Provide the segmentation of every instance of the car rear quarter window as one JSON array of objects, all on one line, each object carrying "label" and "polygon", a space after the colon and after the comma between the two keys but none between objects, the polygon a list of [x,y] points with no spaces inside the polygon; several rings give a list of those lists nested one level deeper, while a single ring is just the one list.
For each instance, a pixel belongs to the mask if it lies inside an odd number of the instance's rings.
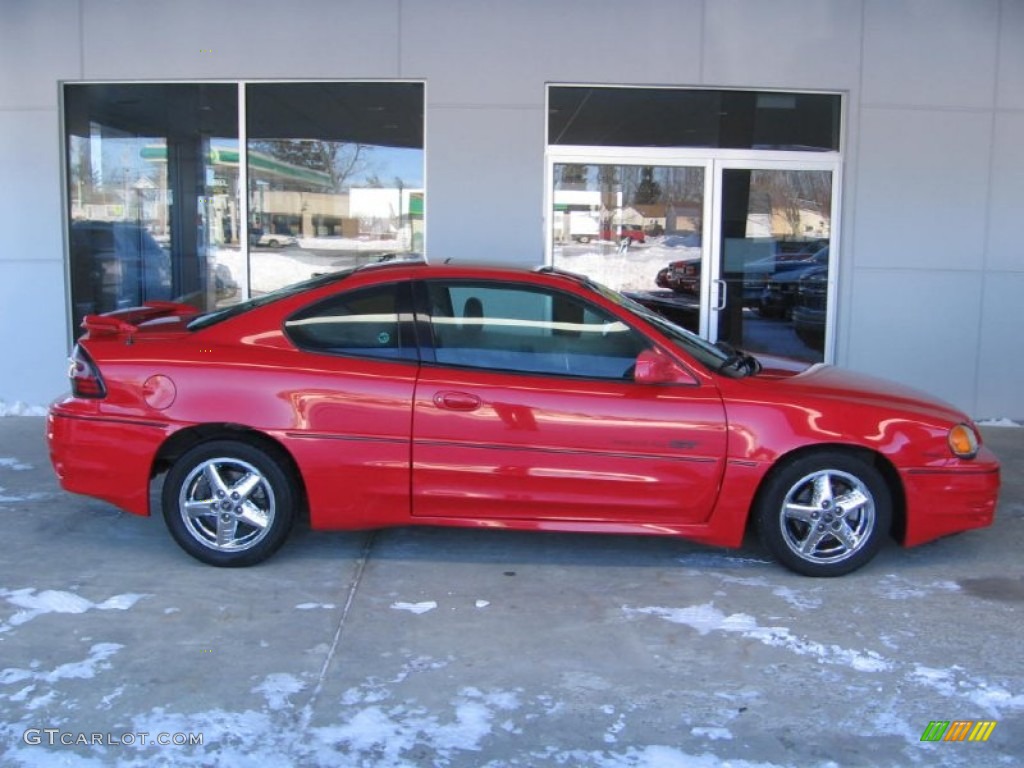
[{"label": "car rear quarter window", "polygon": [[411,342],[411,333],[401,314],[401,295],[407,288],[401,284],[390,284],[345,293],[318,302],[294,314],[285,321],[285,332],[294,344],[303,350],[320,353],[389,359],[417,359],[417,346]]}]

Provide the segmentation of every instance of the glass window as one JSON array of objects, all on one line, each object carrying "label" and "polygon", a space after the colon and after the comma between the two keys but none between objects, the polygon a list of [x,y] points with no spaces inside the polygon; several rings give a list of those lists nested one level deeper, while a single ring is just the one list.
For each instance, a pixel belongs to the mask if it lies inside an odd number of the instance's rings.
[{"label": "glass window", "polygon": [[286,321],[285,330],[290,339],[301,348],[315,352],[397,359],[416,359],[417,347],[404,338],[399,309],[399,290],[407,286],[386,285],[336,296],[300,311]]},{"label": "glass window", "polygon": [[[69,224],[68,235],[73,329],[77,335],[84,314],[107,312],[157,299],[184,301],[208,312],[325,273],[380,259],[388,253],[422,252],[424,227],[423,83],[290,82],[245,84],[247,147],[239,145],[239,83],[65,84],[63,90]],[[248,177],[248,190],[241,189],[242,168]]]},{"label": "glass window", "polygon": [[[236,86],[216,84],[68,84],[64,86],[64,108],[69,226],[69,248],[73,328],[77,335],[84,314],[107,312],[153,300],[179,298],[204,310],[238,296],[237,275],[216,263],[215,250],[237,238],[240,216],[237,176],[237,109]],[[235,167],[224,156],[234,151]]]},{"label": "glass window", "polygon": [[637,355],[648,346],[644,338],[624,323],[601,309],[570,295],[528,286],[500,286],[469,283],[445,283],[437,281],[429,284],[436,361],[442,364],[526,373],[613,379],[630,379]]},{"label": "glass window", "polygon": [[614,146],[621,147],[694,147],[772,150],[839,151],[841,97],[836,94],[765,92],[733,90],[570,86],[551,86],[549,90],[548,144],[554,145]]},{"label": "glass window", "polygon": [[249,272],[253,294],[267,292],[317,273],[351,267],[395,253],[421,253],[423,249],[424,164],[423,147],[423,86],[419,83],[389,83],[294,82],[249,84],[246,89],[251,260]]},{"label": "glass window", "polygon": [[[705,169],[701,166],[679,166],[555,163],[552,226],[552,263],[559,268],[585,275],[618,291],[647,292],[670,288],[682,292],[682,283],[673,277],[671,266],[699,263],[703,249],[703,226],[705,187]],[[691,330],[699,330],[698,270],[691,301],[684,302],[681,297],[673,303],[674,318]]]},{"label": "glass window", "polygon": [[[825,294],[820,288],[827,285],[830,250],[833,174],[823,170],[755,169],[729,168],[722,172],[722,196],[720,277],[724,284],[725,307],[718,313],[718,336],[743,349],[818,363],[824,359]],[[800,286],[819,288],[810,307]]]}]

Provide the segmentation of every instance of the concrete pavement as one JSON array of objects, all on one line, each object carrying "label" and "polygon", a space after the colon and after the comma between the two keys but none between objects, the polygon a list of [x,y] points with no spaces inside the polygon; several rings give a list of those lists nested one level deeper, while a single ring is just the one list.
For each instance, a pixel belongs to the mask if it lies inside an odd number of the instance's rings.
[{"label": "concrete pavement", "polygon": [[[0,418],[0,744],[0,766],[523,766],[765,768],[772,766],[1012,766],[1024,757],[1024,566],[1024,429],[986,429],[985,438],[1004,463],[1004,489],[995,526],[905,551],[891,544],[865,569],[837,580],[798,577],[770,562],[754,543],[739,551],[714,550],[679,540],[409,528],[371,533],[314,533],[301,527],[272,560],[251,569],[221,571],[195,562],[173,544],[160,517],[139,518],[59,489],[46,457],[41,417]],[[996,721],[986,742],[921,742],[930,721]]]}]

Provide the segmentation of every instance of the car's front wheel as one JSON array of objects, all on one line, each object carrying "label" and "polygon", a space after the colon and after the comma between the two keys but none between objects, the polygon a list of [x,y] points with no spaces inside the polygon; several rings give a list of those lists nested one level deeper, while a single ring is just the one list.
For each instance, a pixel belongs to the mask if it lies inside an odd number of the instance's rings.
[{"label": "car's front wheel", "polygon": [[792,570],[808,576],[839,576],[860,568],[876,555],[890,527],[892,511],[892,495],[884,478],[874,466],[853,454],[829,451],[803,456],[786,464],[768,480],[759,497],[756,513],[761,538],[767,549],[783,564]]},{"label": "car's front wheel", "polygon": [[192,556],[211,565],[229,567],[252,565],[267,558],[281,546],[289,533],[295,514],[296,496],[289,472],[278,458],[249,443],[233,440],[218,440],[200,444],[186,452],[173,464],[165,479],[162,495],[163,514],[170,533],[181,547]]}]

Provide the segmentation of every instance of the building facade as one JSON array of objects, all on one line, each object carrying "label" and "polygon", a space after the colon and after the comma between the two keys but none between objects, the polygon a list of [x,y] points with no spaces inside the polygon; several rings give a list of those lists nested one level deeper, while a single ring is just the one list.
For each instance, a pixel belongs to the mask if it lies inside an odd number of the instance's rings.
[{"label": "building facade", "polygon": [[0,401],[43,404],[66,390],[65,360],[82,315],[148,299],[182,297],[204,308],[221,305],[352,263],[415,252],[434,262],[450,259],[561,265],[666,305],[697,332],[762,351],[826,361],[927,389],[980,418],[1024,418],[1024,338],[1019,297],[1024,291],[1024,247],[1018,233],[1024,200],[1024,1],[1001,0],[524,0],[514,3],[465,0],[181,0],[0,0],[0,359]]}]

